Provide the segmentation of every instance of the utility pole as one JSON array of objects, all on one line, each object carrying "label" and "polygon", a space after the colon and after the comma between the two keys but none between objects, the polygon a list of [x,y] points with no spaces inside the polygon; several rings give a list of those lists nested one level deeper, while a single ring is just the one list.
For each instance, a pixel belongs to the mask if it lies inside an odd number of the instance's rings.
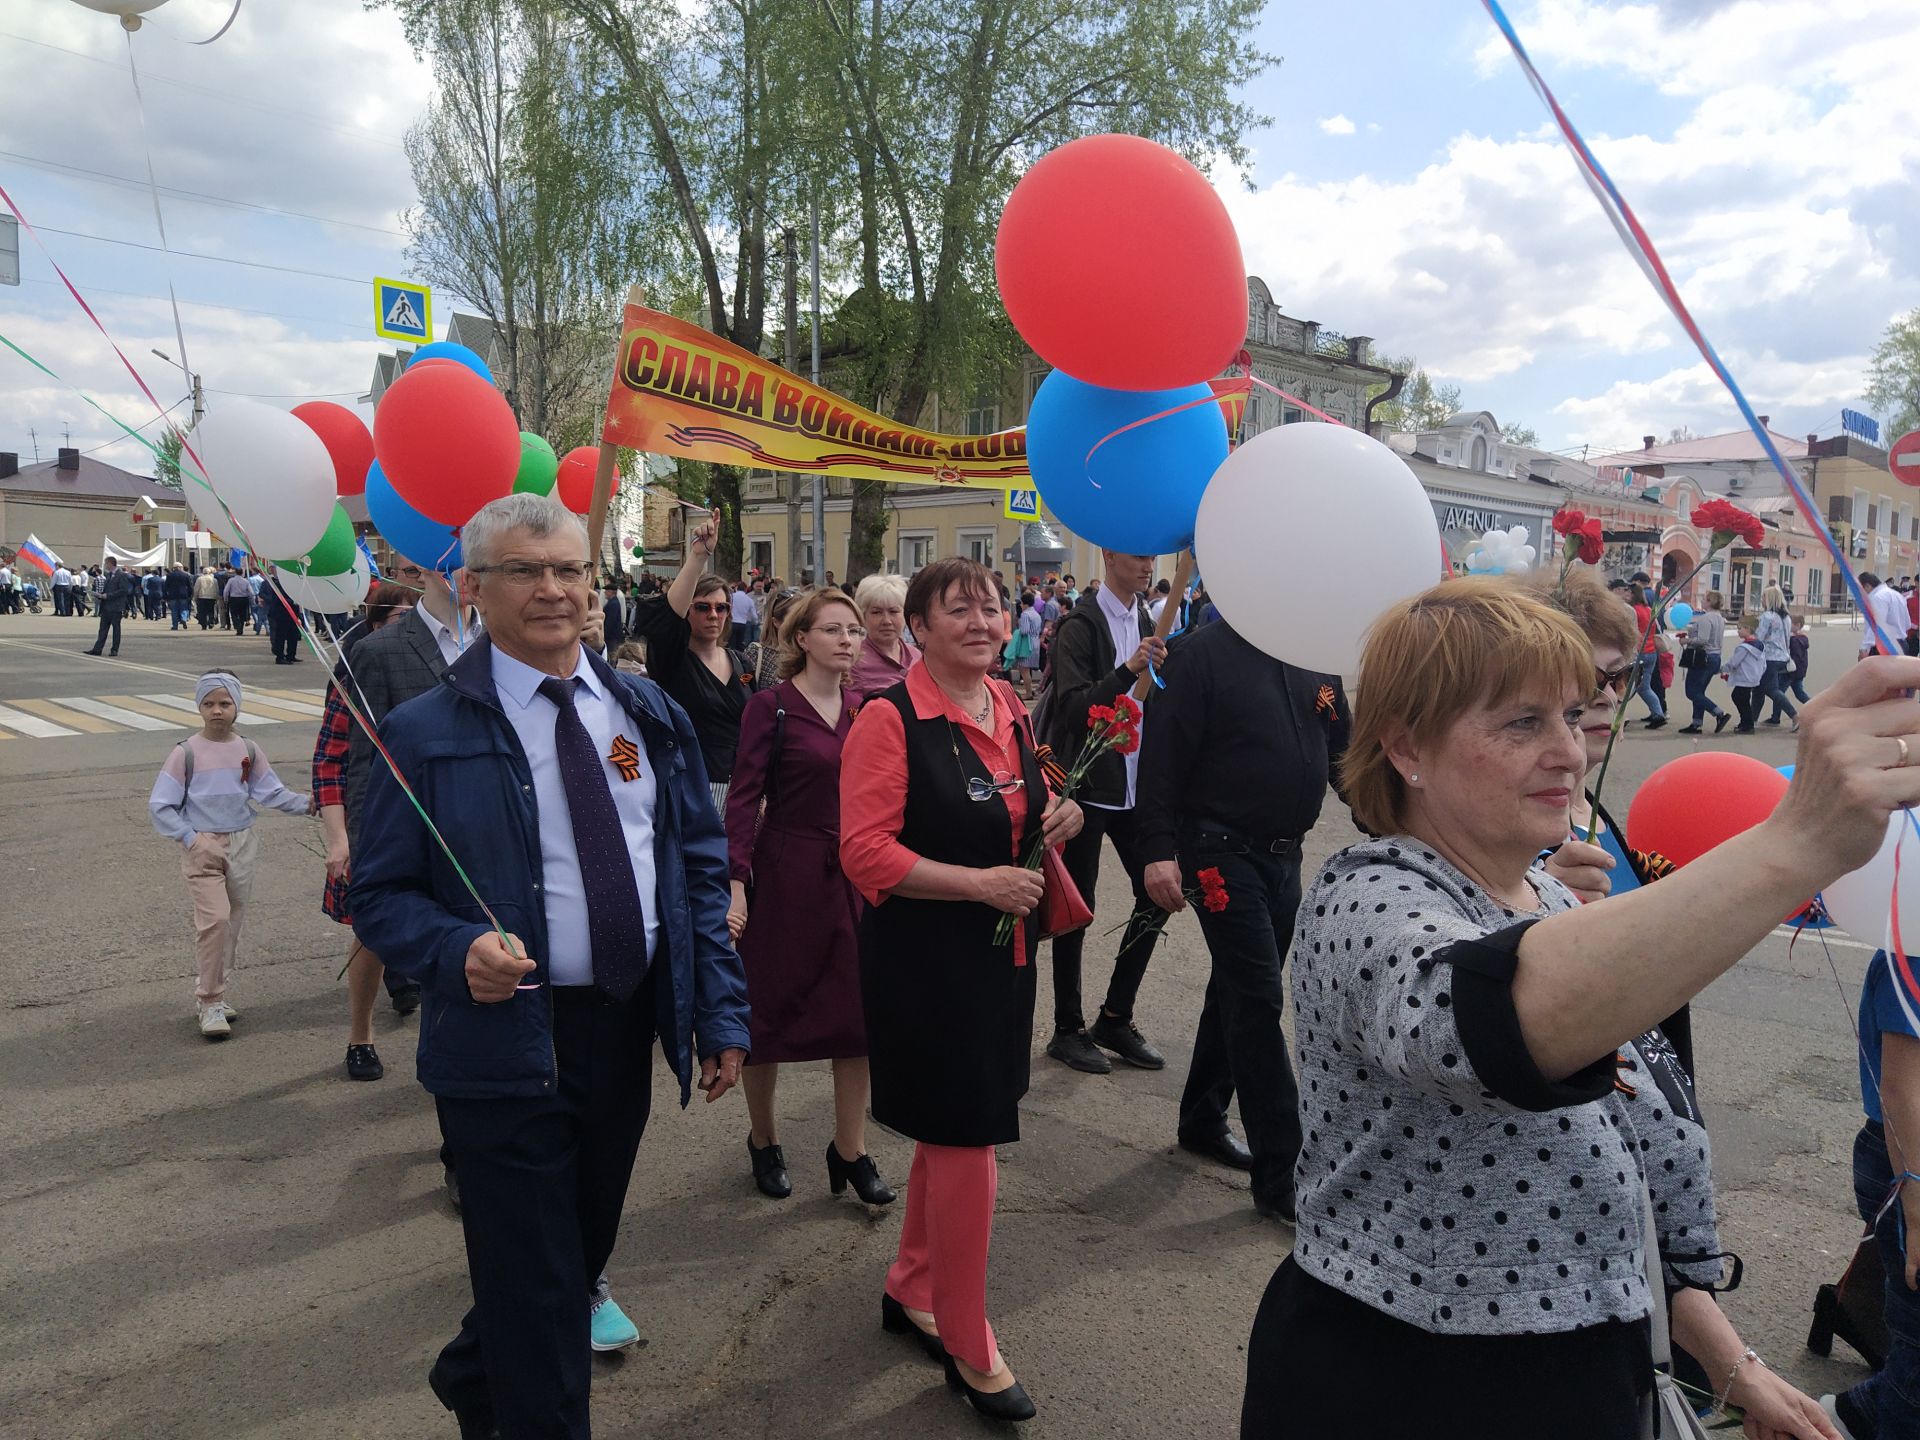
[{"label": "utility pole", "polygon": [[[783,251],[785,270],[785,366],[792,373],[799,373],[798,253],[796,234],[790,226],[783,229]],[[800,521],[802,478],[795,473],[783,477],[786,492],[787,548],[783,572],[789,585],[799,585],[802,571]]]},{"label": "utility pole", "polygon": [[38,449],[37,436],[37,432],[34,428],[30,427],[29,433],[32,446],[34,453],[34,459],[36,464],[40,463],[40,453]]},{"label": "utility pole", "polygon": [[[811,377],[817,388],[821,382],[820,325],[820,246],[819,213],[816,197],[811,205],[812,254],[811,259],[811,313],[812,356]],[[812,478],[812,521],[815,557],[814,585],[823,585],[826,571],[825,506],[825,478],[817,473]]]}]

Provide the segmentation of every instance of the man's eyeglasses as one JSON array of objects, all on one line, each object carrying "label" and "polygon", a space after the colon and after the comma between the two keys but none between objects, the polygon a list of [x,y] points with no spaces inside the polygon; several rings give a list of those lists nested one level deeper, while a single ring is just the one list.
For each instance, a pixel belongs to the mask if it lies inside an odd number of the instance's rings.
[{"label": "man's eyeglasses", "polygon": [[856,639],[864,638],[868,631],[858,625],[850,626],[838,624],[821,625],[810,628],[809,633],[818,634],[830,640],[837,640],[846,635]]},{"label": "man's eyeglasses", "polygon": [[515,588],[530,588],[540,583],[546,574],[551,572],[556,582],[565,587],[583,586],[589,578],[590,568],[586,563],[567,562],[550,564],[520,561],[508,561],[494,566],[469,567],[475,574],[499,576],[504,583]]},{"label": "man's eyeglasses", "polygon": [[992,779],[976,776],[967,778],[967,794],[970,801],[985,802],[998,795],[1023,788],[1025,781],[1006,772],[997,772]]},{"label": "man's eyeglasses", "polygon": [[393,565],[389,572],[395,578],[416,581],[423,579],[425,572],[422,568],[416,565]]},{"label": "man's eyeglasses", "polygon": [[716,616],[730,614],[730,606],[722,603],[693,603],[690,608],[692,612]]},{"label": "man's eyeglasses", "polygon": [[1630,662],[1610,671],[1595,664],[1595,692],[1596,698],[1602,691],[1610,689],[1618,696],[1625,696],[1632,669]]}]

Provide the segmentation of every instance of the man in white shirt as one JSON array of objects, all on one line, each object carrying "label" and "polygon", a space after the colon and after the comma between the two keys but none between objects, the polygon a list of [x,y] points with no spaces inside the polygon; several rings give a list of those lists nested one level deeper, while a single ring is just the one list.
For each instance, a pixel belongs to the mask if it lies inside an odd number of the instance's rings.
[{"label": "man in white shirt", "polygon": [[0,563],[0,613],[15,613],[19,610],[18,584],[15,572],[10,564]]},{"label": "man in white shirt", "polygon": [[[1165,1060],[1134,1024],[1133,1006],[1162,925],[1144,887],[1144,859],[1136,852],[1134,815],[1139,759],[1138,752],[1123,756],[1110,752],[1093,762],[1079,796],[1086,818],[1081,834],[1066,844],[1061,858],[1085,900],[1094,905],[1103,837],[1111,840],[1133,887],[1134,909],[1120,941],[1105,998],[1089,1027],[1082,1012],[1081,960],[1087,929],[1060,936],[1051,943],[1056,1030],[1046,1050],[1049,1057],[1089,1074],[1110,1071],[1105,1050],[1142,1069],[1161,1069]],[[1051,649],[1051,718],[1047,737],[1062,765],[1072,766],[1087,736],[1089,707],[1112,704],[1166,655],[1165,642],[1154,635],[1138,596],[1151,584],[1154,557],[1103,551],[1105,579],[1060,620]]]},{"label": "man in white shirt", "polygon": [[64,564],[58,564],[54,570],[52,582],[55,615],[68,615],[73,613],[72,598],[73,574]]},{"label": "man in white shirt", "polygon": [[752,592],[746,580],[736,581],[730,600],[733,635],[728,648],[743,649],[757,638],[759,615]]},{"label": "man in white shirt", "polygon": [[[1892,654],[1904,653],[1904,644],[1910,622],[1906,601],[1894,588],[1873,572],[1867,571],[1860,575],[1861,584],[1867,591],[1868,613],[1893,647]],[[1863,639],[1860,651],[1861,658],[1878,652],[1871,623]]]}]

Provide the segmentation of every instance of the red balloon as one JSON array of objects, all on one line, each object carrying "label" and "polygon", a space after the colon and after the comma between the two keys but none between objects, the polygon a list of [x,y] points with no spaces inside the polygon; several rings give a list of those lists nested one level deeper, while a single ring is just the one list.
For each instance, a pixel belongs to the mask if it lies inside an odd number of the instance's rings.
[{"label": "red balloon", "polygon": [[1241,249],[1226,208],[1204,174],[1175,152],[1135,135],[1103,134],[1072,141],[1041,158],[1016,185],[1003,211],[996,240],[995,267],[1002,301],[1017,331],[1048,363],[1091,385],[1128,390],[1172,389],[1220,374],[1245,342],[1248,298]]},{"label": "red balloon", "polygon": [[376,410],[373,435],[378,460],[398,495],[417,511],[445,526],[463,525],[481,506],[510,492],[520,463],[520,433],[510,405],[489,382],[462,365],[422,364],[409,370],[387,390]]},{"label": "red balloon", "polygon": [[1638,850],[1658,852],[1681,866],[1768,818],[1788,789],[1789,781],[1778,770],[1749,755],[1718,751],[1701,751],[1679,757],[1654,771],[1638,790],[1628,811],[1628,843]]},{"label": "red balloon", "polygon": [[[568,510],[584,516],[591,508],[595,475],[600,451],[597,446],[587,445],[571,449],[560,459],[555,491]],[[616,465],[613,477],[613,489],[618,490],[620,475]]]},{"label": "red balloon", "polygon": [[291,413],[313,430],[322,442],[334,464],[337,492],[340,497],[364,493],[367,472],[375,457],[373,438],[359,415],[343,406],[327,401],[311,401],[294,407]]}]

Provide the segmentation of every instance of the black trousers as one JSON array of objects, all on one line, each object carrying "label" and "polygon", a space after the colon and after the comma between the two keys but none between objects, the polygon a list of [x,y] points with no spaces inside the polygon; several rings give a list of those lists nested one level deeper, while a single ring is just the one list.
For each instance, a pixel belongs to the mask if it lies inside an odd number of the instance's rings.
[{"label": "black trousers", "polygon": [[121,605],[103,603],[99,609],[98,632],[93,649],[106,650],[111,631],[111,650],[116,653],[120,647],[123,610]]},{"label": "black trousers", "polygon": [[272,652],[276,659],[297,659],[300,636],[299,628],[294,618],[276,597],[268,597],[268,619]]},{"label": "black trousers", "polygon": [[1179,1114],[1179,1135],[1206,1140],[1226,1131],[1228,1104],[1237,1091],[1246,1139],[1253,1156],[1252,1187],[1255,1198],[1277,1204],[1294,1196],[1293,1170],[1302,1144],[1298,1091],[1281,1025],[1285,994],[1283,964],[1292,939],[1301,894],[1300,857],[1257,850],[1230,836],[1183,837],[1181,848],[1182,881],[1190,892],[1200,889],[1199,869],[1218,868],[1229,902],[1218,914],[1199,907],[1198,918],[1210,951],[1211,969]]},{"label": "black trousers", "polygon": [[[615,1003],[590,986],[553,988],[553,1043],[558,1072],[556,1092],[547,1096],[481,1100],[438,1098],[438,1115],[457,1178],[474,1304],[433,1366],[436,1389],[455,1409],[492,1412],[501,1434],[514,1440],[582,1440],[589,1435],[590,1321],[587,1297],[611,1254],[638,1146],[649,1115],[654,992],[651,974],[631,999]],[[524,992],[503,1004],[547,1003],[538,993]]]},{"label": "black trousers", "polygon": [[202,629],[211,628],[214,624],[217,599],[203,598],[195,601],[197,622]]},{"label": "black trousers", "polygon": [[225,599],[226,611],[226,624],[237,634],[244,634],[251,610],[251,599],[244,597],[229,597]]},{"label": "black trousers", "polygon": [[[1132,1020],[1134,1004],[1164,918],[1144,889],[1144,863],[1137,852],[1135,814],[1130,810],[1108,810],[1084,804],[1085,826],[1062,850],[1063,864],[1090,908],[1094,904],[1103,837],[1110,838],[1132,885],[1134,908],[1120,942],[1103,1008],[1122,1020]],[[1089,926],[1051,941],[1056,1031],[1075,1032],[1087,1024],[1082,1009],[1082,953]]]}]

